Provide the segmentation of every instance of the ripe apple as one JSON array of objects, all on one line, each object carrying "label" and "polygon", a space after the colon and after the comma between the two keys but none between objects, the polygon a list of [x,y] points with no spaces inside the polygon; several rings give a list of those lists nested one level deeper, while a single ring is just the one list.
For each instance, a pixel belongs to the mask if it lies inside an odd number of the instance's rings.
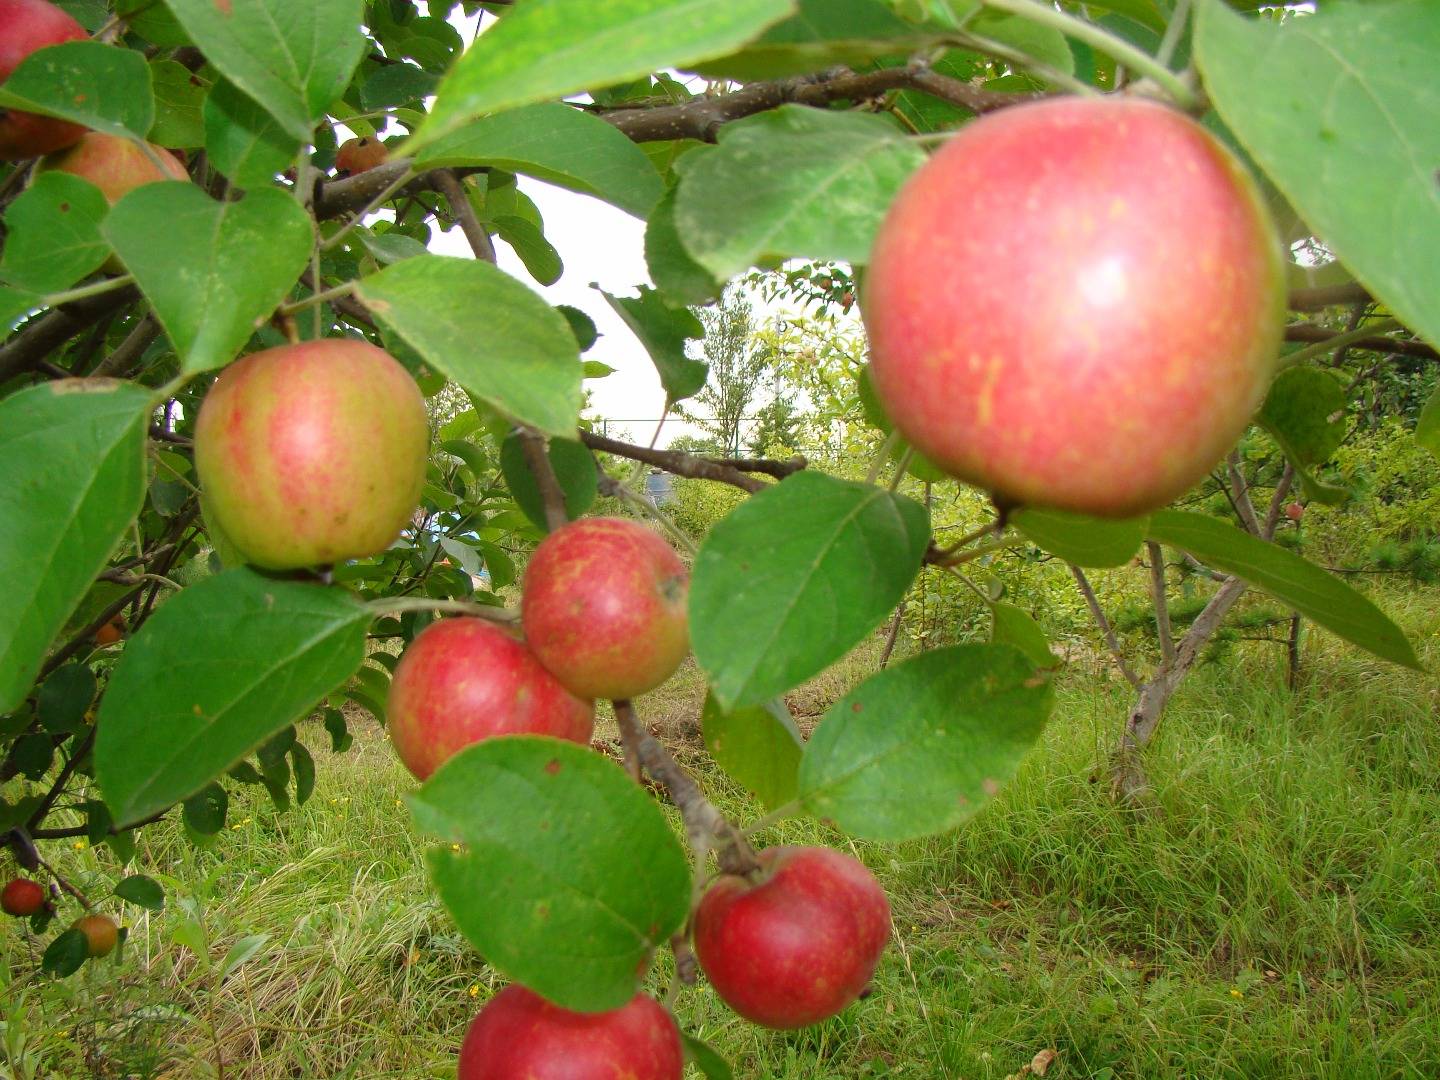
[{"label": "ripe apple", "polygon": [[8,882],[0,894],[0,908],[8,915],[19,917],[27,917],[35,914],[43,908],[45,903],[45,890],[38,882],[24,878],[16,878]]},{"label": "ripe apple", "polygon": [[511,985],[492,998],[472,1021],[461,1047],[457,1080],[653,1080],[680,1080],[685,1065],[679,1032],[670,1014],[648,995],[638,994],[621,1009],[598,1013],[577,1013],[555,1006],[521,985]]},{"label": "ripe apple", "polygon": [[388,151],[385,145],[377,139],[362,137],[349,140],[340,146],[335,156],[335,167],[338,173],[348,175],[357,175],[384,164],[388,158]]},{"label": "ripe apple", "polygon": [[1303,505],[1297,502],[1290,502],[1285,509],[1285,513],[1288,519],[1295,522],[1299,522],[1303,518],[1305,509]]},{"label": "ripe apple", "polygon": [[[87,32],[71,15],[45,0],[0,0],[0,83],[4,82],[27,56],[41,48],[88,37]],[[60,149],[77,141],[86,131],[82,126],[53,118],[16,110],[0,110],[0,160],[17,160],[34,157]]]},{"label": "ripe apple", "polygon": [[1202,479],[1240,435],[1262,398],[1272,375],[1285,313],[1284,264],[1276,232],[1254,183],[1234,155],[1189,117],[1152,101],[1064,98],[1007,108],[963,127],[901,190],[876,236],[862,301],[876,391],[897,428],[916,448],[951,474],[981,486],[1008,503],[1044,506],[1109,517],[1133,516],[1162,506]]},{"label": "ripe apple", "polygon": [[424,479],[429,428],[424,400],[412,377],[387,352],[355,339],[322,339],[275,348],[247,356],[226,367],[207,394],[195,422],[195,457],[208,515],[220,527],[231,546],[254,565],[271,569],[291,569],[377,554],[393,541],[415,511]]},{"label": "ripe apple", "polygon": [[687,616],[688,569],[663,539],[642,524],[619,518],[586,518],[564,525],[542,541],[532,557],[524,577],[522,611],[525,638],[542,663],[572,692],[587,698],[627,699],[658,686],[674,672],[689,651]]},{"label": "ripe apple", "polygon": [[541,665],[529,648],[509,631],[481,618],[463,617],[440,620],[425,628],[403,653],[390,686],[387,711],[390,738],[402,762],[418,780],[426,780],[445,760],[466,746],[492,736],[512,734],[548,735],[588,745],[593,729],[593,704],[572,695]]},{"label": "ripe apple", "polygon": [[694,940],[697,959],[718,994],[736,1013],[762,1026],[781,1029],[804,1027],[838,1013],[866,989],[890,934],[889,904],[878,882],[857,859],[824,847],[776,847],[759,852],[761,870],[757,881],[734,875],[723,875],[705,894],[694,915]]},{"label": "ripe apple", "polygon": [[118,926],[111,917],[101,914],[89,914],[80,918],[73,924],[73,928],[81,930],[87,939],[88,955],[93,958],[108,955],[116,946],[118,939]]},{"label": "ripe apple", "polygon": [[124,623],[121,617],[117,616],[96,630],[94,641],[97,646],[107,646],[121,640],[124,635]]},{"label": "ripe apple", "polygon": [[172,180],[189,181],[189,176],[181,162],[169,150],[147,143],[149,153],[138,144],[126,138],[88,130],[71,146],[44,158],[38,167],[42,170],[57,170],[76,176],[95,185],[112,206],[136,187],[151,183]]}]

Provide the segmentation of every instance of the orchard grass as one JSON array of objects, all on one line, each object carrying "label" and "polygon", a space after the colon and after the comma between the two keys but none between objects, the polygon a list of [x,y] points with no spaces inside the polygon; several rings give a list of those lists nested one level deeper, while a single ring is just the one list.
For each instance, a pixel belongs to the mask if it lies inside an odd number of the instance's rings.
[{"label": "orchard grass", "polygon": [[[703,984],[679,995],[681,1022],[733,1061],[738,1078],[1013,1077],[1041,1049],[1058,1052],[1046,1077],[1422,1078],[1440,1075],[1440,739],[1435,679],[1390,668],[1319,634],[1307,634],[1303,689],[1293,697],[1283,688],[1283,648],[1249,645],[1196,672],[1177,697],[1149,756],[1155,807],[1144,814],[1117,810],[1095,769],[1129,702],[1121,679],[1079,662],[1062,674],[1055,721],[1013,785],[958,834],[895,846],[851,843],[818,822],[786,821],[762,834],[762,843],[829,843],[857,852],[878,875],[892,900],[896,931],[869,998],[826,1023],[796,1033],[768,1033],[735,1018]],[[163,914],[124,907],[130,938],[113,973],[107,960],[64,982],[33,975],[37,944],[14,922],[0,936],[1,1077],[213,1077],[217,1052],[227,1077],[450,1077],[465,1024],[501,982],[458,935],[424,878],[423,848],[400,800],[413,785],[370,720],[354,717],[355,747],[333,756],[318,724],[303,733],[319,761],[317,790],[308,805],[277,813],[257,788],[233,798],[228,825],[206,850],[193,847],[175,822],[143,831],[134,870],[155,876],[168,891]],[[684,763],[700,772],[727,814],[752,821],[759,807],[707,765],[694,723],[703,686],[691,664],[640,705]],[[1383,598],[1433,667],[1440,659],[1440,591],[1390,587]],[[876,663],[877,640],[792,697],[803,726]],[[97,893],[118,874],[110,853],[70,849],[67,868]],[[222,979],[219,961],[247,935],[267,935],[255,955]]]}]

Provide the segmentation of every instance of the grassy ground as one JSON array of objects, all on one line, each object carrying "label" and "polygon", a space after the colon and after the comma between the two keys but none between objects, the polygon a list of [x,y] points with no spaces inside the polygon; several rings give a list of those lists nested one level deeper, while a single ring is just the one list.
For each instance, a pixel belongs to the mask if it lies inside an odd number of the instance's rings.
[{"label": "grassy ground", "polygon": [[[737,1077],[1001,1078],[1014,1075],[1043,1048],[1058,1052],[1048,1078],[1440,1077],[1440,691],[1432,678],[1396,671],[1317,636],[1306,653],[1311,680],[1296,696],[1281,689],[1276,655],[1233,656],[1196,674],[1180,693],[1150,759],[1158,812],[1137,818],[1117,810],[1092,772],[1126,709],[1124,686],[1094,671],[1066,672],[1053,725],[1015,783],[959,834],[894,847],[856,846],[893,898],[896,932],[871,997],[828,1023],[794,1034],[766,1033],[736,1020],[703,985],[679,997],[680,1020],[735,1062]],[[0,939],[0,1076],[211,1077],[222,1059],[225,1077],[451,1077],[462,1028],[497,981],[452,928],[424,881],[421,845],[398,798],[410,786],[381,738],[372,734],[340,758],[319,752],[319,787],[307,806],[278,814],[259,796],[232,804],[230,828],[207,850],[196,850],[173,825],[144,831],[137,867],[164,882],[171,899],[160,916],[127,909],[132,938],[119,967],[94,966],[62,983],[33,976],[35,946],[9,927]],[[647,705],[681,758],[704,771],[692,724],[699,684],[692,672]],[[1394,598],[1433,666],[1440,656],[1435,592]],[[865,651],[797,697],[800,713],[816,713],[874,661]],[[765,841],[849,843],[816,823],[785,822]],[[71,867],[97,885],[116,876],[108,853],[69,851]],[[719,775],[705,774],[726,810],[745,820],[757,810]],[[254,945],[254,955],[226,973],[226,953]]]}]

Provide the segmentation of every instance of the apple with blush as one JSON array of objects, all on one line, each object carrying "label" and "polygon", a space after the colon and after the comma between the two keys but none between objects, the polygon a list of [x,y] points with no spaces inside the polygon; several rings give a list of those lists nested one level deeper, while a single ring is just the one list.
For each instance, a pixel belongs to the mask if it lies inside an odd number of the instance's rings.
[{"label": "apple with blush", "polygon": [[26,917],[34,915],[43,909],[46,901],[44,888],[39,883],[27,878],[16,878],[7,882],[0,894],[0,909],[9,915],[17,917]]},{"label": "apple with blush", "polygon": [[388,149],[378,138],[358,137],[347,141],[339,147],[335,159],[335,168],[339,174],[353,176],[366,172],[383,164],[388,160]]},{"label": "apple with blush", "polygon": [[[69,41],[88,39],[88,33],[70,14],[46,0],[0,0],[0,84],[8,79],[21,62],[37,50]],[[86,132],[84,127],[67,121],[14,109],[0,109],[0,161],[14,161],[40,156],[73,144]]]},{"label": "apple with blush", "polygon": [[73,924],[73,928],[80,930],[86,939],[88,955],[92,958],[103,957],[113,951],[117,945],[119,932],[117,924],[110,916],[102,914],[87,914],[79,919]]}]

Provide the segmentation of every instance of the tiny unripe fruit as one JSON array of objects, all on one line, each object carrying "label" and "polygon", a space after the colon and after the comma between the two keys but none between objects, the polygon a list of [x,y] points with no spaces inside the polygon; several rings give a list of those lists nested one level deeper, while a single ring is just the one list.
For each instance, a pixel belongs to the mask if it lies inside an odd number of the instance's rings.
[{"label": "tiny unripe fruit", "polygon": [[689,651],[687,614],[688,570],[673,549],[653,531],[631,520],[601,517],[581,519],[558,528],[538,546],[525,572],[521,618],[528,643],[548,670],[573,693],[588,698],[628,699],[660,685],[675,671]]},{"label": "tiny unripe fruit", "polygon": [[338,150],[335,159],[336,170],[342,174],[357,175],[384,164],[388,157],[388,151],[385,145],[377,139],[361,137],[346,141]]},{"label": "tiny unripe fruit", "polygon": [[[84,28],[66,12],[45,0],[0,0],[0,83],[5,82],[24,59],[39,49],[69,41],[85,39],[88,35]],[[60,149],[77,141],[86,132],[83,127],[66,121],[13,109],[0,109],[0,160],[17,160],[34,157]]]},{"label": "tiny unripe fruit", "polygon": [[417,505],[424,479],[429,428],[424,400],[412,377],[387,352],[355,339],[322,339],[275,348],[247,356],[226,367],[207,394],[195,422],[195,460],[205,498],[205,509],[234,549],[259,568],[287,570],[369,556],[387,549],[409,521]]},{"label": "tiny unripe fruit", "polygon": [[111,917],[101,914],[91,914],[82,917],[73,924],[73,928],[80,930],[86,936],[88,955],[93,958],[108,955],[116,946],[118,939],[118,926]]},{"label": "tiny unripe fruit", "polygon": [[573,696],[544,668],[530,650],[509,631],[477,617],[443,619],[425,628],[403,652],[390,686],[387,709],[389,737],[401,761],[418,780],[425,780],[454,753],[480,740],[499,735],[524,734],[549,735],[588,746],[593,729],[593,703]]},{"label": "tiny unripe fruit", "polygon": [[765,1027],[784,1029],[804,1027],[836,1014],[861,995],[869,983],[890,934],[889,904],[880,885],[859,861],[833,849],[817,847],[769,848],[759,853],[760,872],[756,882],[736,875],[723,875],[705,894],[695,913],[694,938],[697,959],[717,993],[737,1014]]},{"label": "tiny unripe fruit", "polygon": [[1297,502],[1291,502],[1286,507],[1285,512],[1288,519],[1295,522],[1299,522],[1304,517],[1304,506]]},{"label": "tiny unripe fruit", "polygon": [[555,1006],[524,987],[512,984],[494,997],[472,1021],[461,1048],[457,1080],[680,1080],[685,1064],[677,1026],[669,1013],[648,995],[638,994],[622,1008],[600,1013],[578,1013]]},{"label": "tiny unripe fruit", "polygon": [[1285,313],[1284,261],[1278,238],[1258,189],[1234,154],[1190,117],[1152,101],[1067,97],[1006,108],[968,124],[906,182],[877,234],[860,304],[870,340],[874,389],[895,426],[917,450],[950,474],[985,488],[1006,504],[1043,506],[1108,517],[1134,516],[1163,506],[1204,478],[1240,435],[1263,398],[1273,372]]},{"label": "tiny unripe fruit", "polygon": [[0,908],[8,915],[19,917],[28,917],[42,910],[45,904],[45,890],[38,882],[24,878],[16,878],[8,882],[0,894]]}]

